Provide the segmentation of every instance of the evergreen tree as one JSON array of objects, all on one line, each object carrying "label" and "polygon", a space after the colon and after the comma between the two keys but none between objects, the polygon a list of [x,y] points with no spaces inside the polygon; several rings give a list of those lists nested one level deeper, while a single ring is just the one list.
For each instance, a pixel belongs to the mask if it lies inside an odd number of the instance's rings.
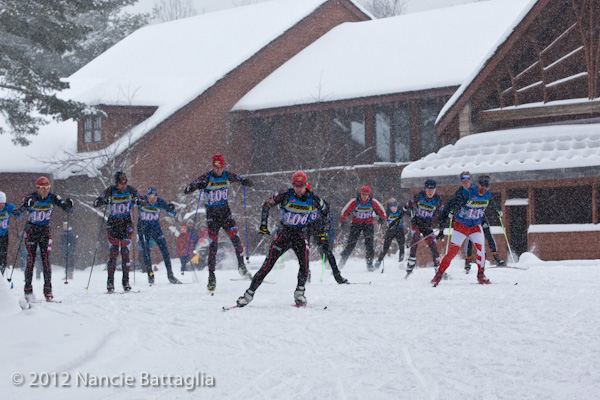
[{"label": "evergreen tree", "polygon": [[13,135],[13,142],[23,145],[30,143],[26,136],[36,134],[40,126],[47,123],[47,117],[62,120],[81,117],[86,114],[92,114],[96,111],[83,104],[57,97],[58,92],[68,88],[69,84],[60,78],[66,77],[64,69],[61,73],[58,68],[65,65],[62,60],[84,53],[86,49],[94,48],[87,57],[80,57],[73,65],[81,66],[120,39],[113,36],[107,41],[102,40],[100,45],[92,39],[106,35],[110,28],[103,32],[94,32],[99,27],[91,23],[92,16],[106,15],[113,16],[123,7],[138,0],[0,0],[0,112],[7,126],[0,125],[0,134],[9,133]]}]

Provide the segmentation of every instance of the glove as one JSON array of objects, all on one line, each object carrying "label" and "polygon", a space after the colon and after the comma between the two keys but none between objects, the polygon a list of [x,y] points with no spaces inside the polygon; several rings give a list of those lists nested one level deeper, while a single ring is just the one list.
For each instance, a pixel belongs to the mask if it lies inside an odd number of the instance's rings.
[{"label": "glove", "polygon": [[445,236],[444,233],[444,228],[442,227],[440,227],[440,230],[437,236],[436,237],[437,240],[443,240]]},{"label": "glove", "polygon": [[196,183],[191,183],[191,184],[187,186],[184,190],[184,194],[188,194],[193,192],[198,189],[198,184]]},{"label": "glove", "polygon": [[503,214],[502,211],[499,210],[498,213],[499,218],[502,218]]},{"label": "glove", "polygon": [[167,206],[167,211],[171,213],[175,212],[175,205],[171,203],[170,202]]},{"label": "glove", "polygon": [[318,236],[319,239],[321,244],[322,244],[327,241],[328,234],[326,233],[319,233]]},{"label": "glove", "polygon": [[109,204],[111,199],[109,198],[111,197],[103,197],[100,201],[101,204]]},{"label": "glove", "polygon": [[384,222],[385,221],[381,218],[380,219],[379,217],[378,222],[381,226]]},{"label": "glove", "polygon": [[12,211],[12,214],[17,217],[21,216],[22,215],[22,211],[16,208]]},{"label": "glove", "polygon": [[347,279],[343,278],[339,272],[338,272],[334,274],[334,277],[337,283],[340,284],[347,284],[349,283]]},{"label": "glove", "polygon": [[261,224],[259,231],[262,235],[270,235],[270,233],[268,229],[266,224]]},{"label": "glove", "polygon": [[243,186],[253,187],[252,186],[254,185],[252,181],[248,178],[244,177],[242,177],[240,181]]},{"label": "glove", "polygon": [[71,200],[68,196],[65,200],[65,204],[69,207],[71,208],[73,207],[73,203],[72,198]]}]

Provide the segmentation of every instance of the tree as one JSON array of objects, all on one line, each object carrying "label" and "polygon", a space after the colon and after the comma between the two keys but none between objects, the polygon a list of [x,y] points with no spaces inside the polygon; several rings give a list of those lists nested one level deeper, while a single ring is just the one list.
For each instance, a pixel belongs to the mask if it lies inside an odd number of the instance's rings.
[{"label": "tree", "polygon": [[84,115],[94,114],[95,110],[81,103],[59,98],[57,93],[70,87],[57,68],[60,63],[48,62],[53,59],[60,60],[80,51],[94,30],[85,17],[90,15],[114,12],[138,0],[0,0],[0,113],[8,126],[0,126],[0,134],[9,133],[14,136],[13,142],[22,145],[30,143],[26,136],[37,134],[39,127],[47,123],[50,116],[58,121],[73,118],[80,118]]},{"label": "tree", "polygon": [[383,18],[390,17],[402,14],[406,5],[407,0],[375,0],[365,1],[363,0],[363,5],[377,18]]},{"label": "tree", "polygon": [[180,19],[194,16],[198,14],[191,4],[191,0],[157,0],[154,5],[152,12],[153,19],[159,22],[167,22]]}]

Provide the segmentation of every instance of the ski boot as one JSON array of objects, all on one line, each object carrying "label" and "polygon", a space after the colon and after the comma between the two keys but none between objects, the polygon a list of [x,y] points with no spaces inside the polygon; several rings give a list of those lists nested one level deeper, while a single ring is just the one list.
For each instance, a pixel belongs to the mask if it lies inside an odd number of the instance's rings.
[{"label": "ski boot", "polygon": [[209,273],[207,288],[210,291],[214,291],[216,288],[216,278],[214,274],[215,273]]},{"label": "ski boot", "polygon": [[334,273],[334,277],[337,283],[340,284],[347,284],[349,283],[347,279],[342,277],[339,271],[336,273]]},{"label": "ski boot", "polygon": [[295,291],[294,293],[294,297],[295,303],[297,306],[306,306],[307,302],[307,300],[305,296],[304,297],[305,287],[303,286],[298,286]]},{"label": "ski boot", "polygon": [[378,268],[382,265],[381,264],[382,261],[378,259],[377,259],[374,264],[373,267],[374,270],[380,269]]},{"label": "ski boot", "polygon": [[173,273],[171,272],[172,273],[168,273],[168,279],[170,283],[175,284],[181,284],[181,283],[178,279],[174,277]]},{"label": "ski boot", "polygon": [[131,290],[131,286],[129,284],[129,279],[128,275],[124,275],[122,279],[122,284],[124,292],[127,292]]},{"label": "ski boot", "polygon": [[148,273],[148,281],[150,285],[153,285],[155,282],[155,277],[153,272],[151,271],[149,272]]},{"label": "ski boot", "polygon": [[114,291],[114,278],[113,276],[109,276],[107,280],[107,292],[109,293],[113,293]]},{"label": "ski boot", "polygon": [[464,265],[465,273],[468,274],[469,274],[471,267],[471,257],[466,257],[465,260],[465,267]]},{"label": "ski boot", "polygon": [[499,257],[497,253],[498,252],[493,252],[492,255],[492,257],[495,262],[498,266],[505,266],[506,264],[506,262]]},{"label": "ski boot", "polygon": [[253,300],[253,296],[255,292],[249,289],[245,291],[244,295],[238,298],[236,302],[237,306],[239,307],[243,307],[247,305]]},{"label": "ski boot", "polygon": [[53,297],[52,290],[51,286],[44,286],[43,292],[46,299],[46,301],[52,301]]},{"label": "ski boot", "polygon": [[407,277],[412,273],[416,265],[416,258],[410,257],[408,259],[406,270],[406,274],[405,278],[409,278]]},{"label": "ski boot", "polygon": [[28,302],[34,302],[35,300],[35,296],[34,298],[32,286],[27,286],[24,288],[24,292],[25,300]]},{"label": "ski boot", "polygon": [[240,275],[241,276],[250,280],[252,279],[252,276],[248,271],[244,263],[243,262],[238,265],[238,271]]},{"label": "ski boot", "polygon": [[438,270],[437,269],[434,277],[431,281],[431,282],[435,288],[438,284],[439,284],[443,277],[443,273],[442,273]]},{"label": "ski boot", "polygon": [[485,270],[480,269],[477,276],[478,282],[480,284],[489,284],[491,283],[489,279],[485,276],[484,271]]}]

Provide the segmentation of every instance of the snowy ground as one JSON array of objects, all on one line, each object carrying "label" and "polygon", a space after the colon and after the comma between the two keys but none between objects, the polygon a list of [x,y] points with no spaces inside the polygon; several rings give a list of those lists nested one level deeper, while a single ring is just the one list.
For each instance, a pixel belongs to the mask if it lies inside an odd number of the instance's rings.
[{"label": "snowy ground", "polygon": [[[290,256],[284,267],[266,277],[275,284],[262,284],[249,307],[222,312],[222,306],[231,306],[247,287],[249,282],[229,280],[238,277],[236,270],[217,270],[217,293],[211,297],[205,290],[207,271],[198,272],[199,284],[189,272],[181,278],[188,284],[168,285],[164,268],[157,273],[157,285],[149,287],[138,271],[134,287],[141,293],[105,295],[106,273],[100,265],[94,269],[89,290],[85,290],[90,271],[78,272],[68,285],[62,285],[63,269],[55,267],[54,292],[63,304],[40,303],[27,310],[14,309],[15,297],[22,297],[23,275],[17,270],[13,276],[14,288],[0,286],[0,302],[4,313],[1,333],[0,394],[5,399],[222,399],[594,399],[600,391],[600,299],[600,261],[539,262],[533,257],[522,257],[520,265],[529,265],[529,270],[487,269],[492,286],[476,285],[476,274],[465,275],[459,259],[449,269],[452,278],[434,289],[428,284],[433,275],[432,269],[419,269],[407,280],[391,257],[385,260],[385,273],[366,271],[362,260],[351,260],[342,272],[351,282],[372,283],[368,285],[337,285],[327,270],[321,284],[319,263],[313,262],[313,281],[305,291],[311,308],[291,308],[298,263]],[[177,385],[176,378],[197,376],[207,384],[214,377],[214,387],[198,387],[192,391]],[[113,387],[85,387],[82,379],[113,377]],[[161,387],[147,387],[143,373],[163,380]],[[10,382],[19,372],[26,381],[19,387]],[[33,373],[38,375],[37,385],[49,382],[49,387],[32,387]],[[42,281],[34,281],[36,294],[41,297]],[[123,382],[131,378],[129,387]]]}]

